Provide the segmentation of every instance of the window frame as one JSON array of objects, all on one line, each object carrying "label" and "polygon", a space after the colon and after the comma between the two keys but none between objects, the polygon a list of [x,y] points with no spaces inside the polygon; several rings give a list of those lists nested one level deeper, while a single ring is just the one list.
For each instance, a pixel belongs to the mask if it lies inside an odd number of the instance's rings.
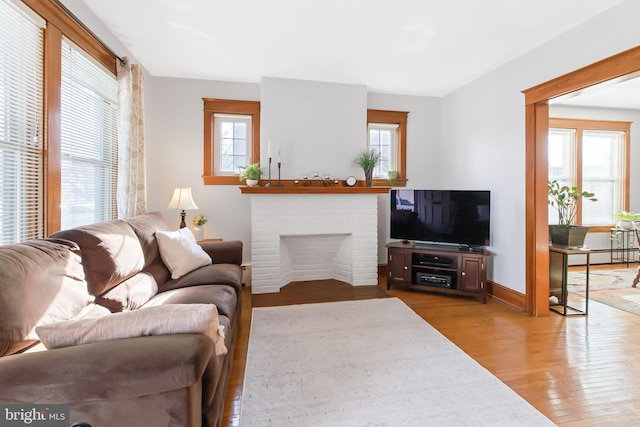
[{"label": "window frame", "polygon": [[[582,136],[585,131],[611,131],[624,132],[623,153],[624,158],[622,162],[623,171],[620,172],[623,178],[622,193],[620,196],[622,200],[622,210],[629,211],[630,183],[630,132],[631,122],[623,121],[596,120],[590,119],[578,119],[549,117],[549,131],[552,129],[571,129],[576,131],[575,140],[576,147],[574,151],[574,157],[572,161],[575,169],[571,171],[571,175],[572,184],[578,187],[579,192],[582,192]],[[589,228],[589,232],[609,232],[614,225],[613,221],[611,224],[597,226],[586,224]],[[576,217],[576,225],[582,225],[582,199],[579,199]]]},{"label": "window frame", "polygon": [[218,149],[214,140],[215,118],[215,114],[231,114],[251,116],[251,163],[255,163],[260,162],[260,101],[236,100],[209,98],[202,98],[203,102],[204,122],[204,140],[203,145],[204,149],[203,164],[203,181],[205,185],[240,185],[239,175],[216,175],[214,165],[215,153]]},{"label": "window frame", "polygon": [[97,61],[116,77],[116,55],[107,47],[59,2],[47,0],[19,0],[47,22],[44,31],[44,101],[43,105],[44,117],[44,168],[43,172],[44,188],[44,206],[42,206],[44,237],[60,229],[61,225],[61,114],[61,62],[62,36],[66,37]]},{"label": "window frame", "polygon": [[7,63],[0,74],[0,126],[0,180],[2,199],[2,212],[0,228],[0,244],[4,244],[42,237],[44,233],[44,223],[42,214],[45,198],[45,188],[42,176],[45,164],[44,157],[44,55],[45,44],[44,33],[46,22],[25,6],[12,1],[0,1],[0,22],[4,25],[0,31],[5,38],[1,41],[4,56]]},{"label": "window frame", "polygon": [[[367,109],[367,147],[369,147],[369,124],[376,124],[397,125],[396,132],[396,144],[395,151],[398,176],[393,185],[395,187],[405,187],[407,182],[406,159],[407,133],[407,126],[408,112],[385,110]],[[383,178],[373,178],[373,186],[389,186],[388,180]]]}]

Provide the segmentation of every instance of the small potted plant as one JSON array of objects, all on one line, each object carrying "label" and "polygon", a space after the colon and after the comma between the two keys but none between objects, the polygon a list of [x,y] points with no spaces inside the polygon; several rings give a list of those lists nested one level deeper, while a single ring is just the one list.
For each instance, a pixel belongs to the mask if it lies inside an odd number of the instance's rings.
[{"label": "small potted plant", "polygon": [[257,186],[260,178],[262,174],[259,163],[255,163],[246,167],[241,171],[239,176],[240,180],[246,180],[247,186]]},{"label": "small potted plant", "polygon": [[640,221],[640,214],[632,212],[622,211],[614,213],[613,218],[616,223],[615,229],[628,230],[634,230],[634,224],[636,221]]},{"label": "small potted plant", "polygon": [[375,167],[379,165],[382,159],[381,153],[376,151],[372,149],[361,153],[354,159],[353,164],[362,168],[364,172],[366,185],[368,187],[372,187],[373,171]]},{"label": "small potted plant", "polygon": [[582,247],[589,227],[574,225],[575,219],[577,212],[577,202],[582,198],[592,201],[597,201],[595,194],[587,191],[579,192],[578,187],[561,186],[556,180],[548,181],[548,204],[558,211],[558,225],[549,225],[551,243],[558,245],[576,247]]},{"label": "small potted plant", "polygon": [[194,217],[192,221],[194,226],[196,238],[196,240],[200,241],[204,239],[204,226],[208,221],[207,217],[200,213],[200,214]]},{"label": "small potted plant", "polygon": [[387,179],[388,183],[392,186],[394,185],[399,176],[399,172],[395,170],[389,170],[387,173]]}]

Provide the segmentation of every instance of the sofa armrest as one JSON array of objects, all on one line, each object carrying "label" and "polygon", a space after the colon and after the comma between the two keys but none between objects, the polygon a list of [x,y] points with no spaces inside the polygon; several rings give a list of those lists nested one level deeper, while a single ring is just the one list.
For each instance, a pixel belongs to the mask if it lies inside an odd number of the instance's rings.
[{"label": "sofa armrest", "polygon": [[82,401],[123,399],[152,394],[188,387],[201,379],[208,364],[213,363],[214,344],[208,336],[196,334],[175,334],[167,335],[138,337],[87,344],[38,352],[7,356],[0,359],[0,403],[69,403]]},{"label": "sofa armrest", "polygon": [[223,263],[241,265],[242,263],[242,255],[243,245],[242,241],[231,241],[209,242],[201,242],[201,246],[206,253],[211,257],[214,264],[221,264]]}]

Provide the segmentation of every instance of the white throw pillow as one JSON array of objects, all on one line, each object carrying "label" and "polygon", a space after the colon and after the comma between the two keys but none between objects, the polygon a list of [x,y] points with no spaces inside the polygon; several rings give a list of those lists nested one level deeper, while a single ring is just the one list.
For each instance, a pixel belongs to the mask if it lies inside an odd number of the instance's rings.
[{"label": "white throw pillow", "polygon": [[217,355],[226,354],[227,350],[224,344],[224,327],[219,324],[217,307],[213,304],[168,304],[143,308],[132,311],[110,314],[102,317],[58,322],[36,327],[36,331],[43,344],[49,349],[65,347],[103,341],[144,336],[190,333],[204,334],[210,337],[214,342]]},{"label": "white throw pillow", "polygon": [[158,230],[155,234],[158,242],[161,258],[172,273],[172,279],[176,279],[200,267],[208,265],[212,263],[210,256],[198,245],[191,230],[186,227],[176,231],[162,231]]}]

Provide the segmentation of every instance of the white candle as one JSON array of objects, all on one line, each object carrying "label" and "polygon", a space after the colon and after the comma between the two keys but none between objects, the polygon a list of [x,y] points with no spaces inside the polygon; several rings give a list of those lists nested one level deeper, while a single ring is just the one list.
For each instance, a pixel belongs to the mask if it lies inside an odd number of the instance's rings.
[{"label": "white candle", "polygon": [[278,147],[278,161],[280,164],[280,147]]},{"label": "white candle", "polygon": [[271,144],[269,139],[268,144],[268,157],[271,158]]}]

